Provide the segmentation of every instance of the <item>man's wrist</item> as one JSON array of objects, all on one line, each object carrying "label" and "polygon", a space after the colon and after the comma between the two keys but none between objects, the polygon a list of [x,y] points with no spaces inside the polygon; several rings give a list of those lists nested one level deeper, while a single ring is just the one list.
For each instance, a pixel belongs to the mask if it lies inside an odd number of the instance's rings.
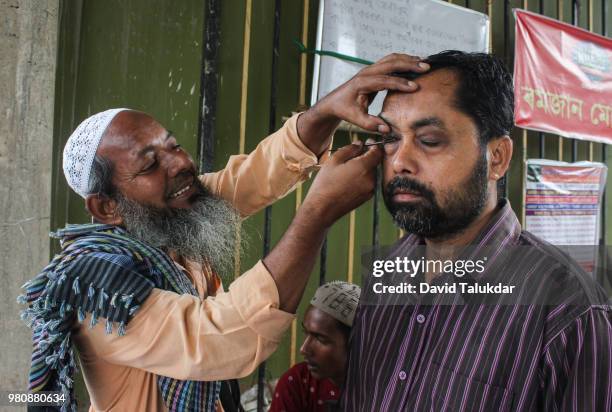
[{"label": "man's wrist", "polygon": [[298,210],[294,220],[298,222],[306,221],[309,226],[314,224],[325,230],[329,229],[335,221],[330,215],[329,211],[329,207],[322,206],[319,202],[311,200],[307,197]]},{"label": "man's wrist", "polygon": [[334,115],[323,111],[316,105],[308,110],[300,114],[296,121],[296,126],[298,137],[304,144],[310,150],[318,157],[324,154],[329,147],[330,143],[330,139],[334,131],[340,123],[340,119]]}]

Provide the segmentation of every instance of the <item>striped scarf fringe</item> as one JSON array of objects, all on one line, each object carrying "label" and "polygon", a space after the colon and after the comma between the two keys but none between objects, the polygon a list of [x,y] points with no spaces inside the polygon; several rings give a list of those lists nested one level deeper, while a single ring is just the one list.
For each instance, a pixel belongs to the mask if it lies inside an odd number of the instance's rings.
[{"label": "striped scarf fringe", "polygon": [[[50,236],[60,239],[62,250],[42,272],[23,286],[25,292],[17,301],[28,306],[21,313],[22,318],[32,330],[33,348],[29,380],[29,392],[60,391],[66,399],[59,409],[63,412],[76,412],[77,405],[73,389],[73,376],[77,368],[71,337],[71,330],[76,319],[83,323],[87,314],[91,315],[89,327],[94,327],[101,318],[105,319],[105,332],[110,335],[115,327],[118,335],[124,335],[128,322],[148,296],[154,287],[182,294],[198,295],[195,288],[185,274],[179,270],[166,253],[129,237],[126,231],[118,227],[109,225],[89,224],[85,225],[69,225]],[[158,387],[163,400],[170,411],[214,411],[220,388],[220,382],[183,381],[158,375]],[[133,270],[126,270],[125,265],[134,266]]]}]

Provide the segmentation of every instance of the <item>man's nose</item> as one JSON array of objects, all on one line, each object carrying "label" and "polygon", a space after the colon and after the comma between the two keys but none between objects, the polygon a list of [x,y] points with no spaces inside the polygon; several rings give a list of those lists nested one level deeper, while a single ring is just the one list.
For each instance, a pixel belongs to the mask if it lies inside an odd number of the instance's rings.
[{"label": "man's nose", "polygon": [[417,174],[419,169],[416,157],[416,149],[413,142],[409,138],[405,138],[400,141],[396,150],[391,156],[391,164],[394,174]]},{"label": "man's nose", "polygon": [[307,336],[304,341],[300,348],[300,353],[304,356],[309,354],[310,352],[310,337]]},{"label": "man's nose", "polygon": [[192,173],[194,169],[193,161],[191,159],[186,153],[181,153],[171,152],[164,155],[164,163],[165,163],[170,177],[174,177],[186,172]]}]

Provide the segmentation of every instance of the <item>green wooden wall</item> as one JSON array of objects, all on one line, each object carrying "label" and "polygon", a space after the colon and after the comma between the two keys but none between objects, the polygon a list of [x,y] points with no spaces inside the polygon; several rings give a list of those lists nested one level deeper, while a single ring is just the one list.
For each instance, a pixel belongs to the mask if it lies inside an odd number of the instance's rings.
[{"label": "green wooden wall", "polygon": [[[205,0],[63,0],[61,4],[54,138],[53,210],[52,228],[88,220],[82,199],[68,190],[61,171],[61,151],[66,139],[79,122],[90,114],[112,107],[128,107],[148,112],[173,131],[190,153],[197,154],[200,75],[205,9]],[[268,133],[274,13],[274,0],[222,0],[218,103],[214,169],[222,168],[229,156],[239,151],[241,114],[240,103],[246,91],[245,148],[249,152]],[[278,76],[277,126],[300,105],[300,56],[292,40],[301,38],[305,11],[307,15],[307,46],[314,46],[318,0],[283,0],[281,6],[281,22]],[[489,1],[467,1],[470,8],[492,14],[492,36],[493,52],[503,57],[511,67],[514,42],[514,19],[502,0]],[[327,279],[348,279],[350,216],[346,216],[334,225],[328,237]],[[521,212],[522,156],[539,157],[539,139],[537,133],[528,132],[527,145],[523,146],[523,131],[516,129],[513,134],[515,152],[509,176],[509,199],[520,217]],[[373,206],[371,200],[354,213],[353,281],[360,282],[359,270],[361,246],[372,243]],[[247,221],[243,227],[250,240],[247,252],[241,262],[241,269],[249,269],[261,256],[264,218],[261,212]],[[272,246],[276,243],[292,219],[296,205],[296,194],[291,194],[272,207]],[[578,25],[602,33],[601,0],[583,1]],[[277,377],[288,368],[291,357],[291,332],[267,363],[269,377]],[[399,235],[380,200],[380,244],[391,244]],[[565,22],[571,21],[571,1],[548,0],[543,2],[545,15],[557,17],[560,9]],[[242,89],[245,17],[251,14],[247,87]],[[315,267],[298,313],[298,322],[318,283],[319,267]],[[545,135],[546,158],[558,159],[558,136]],[[307,60],[306,90],[305,101],[310,101],[311,56]],[[588,159],[589,143],[580,142],[577,160]],[[350,142],[350,135],[340,131],[335,138],[336,145]],[[563,160],[570,160],[571,142],[564,140]],[[593,159],[601,160],[601,144],[593,144]],[[539,1],[528,1],[528,9],[538,12]],[[508,9],[523,6],[525,2],[510,0]],[[297,326],[296,351],[302,341],[302,332]],[[255,376],[243,379],[244,387],[255,383]],[[612,15],[609,11],[605,27],[612,27]],[[611,216],[612,201],[608,201],[605,215]],[[612,230],[608,229],[606,243],[612,241]],[[465,7],[466,1],[451,1]],[[589,19],[589,4],[594,12]]]}]

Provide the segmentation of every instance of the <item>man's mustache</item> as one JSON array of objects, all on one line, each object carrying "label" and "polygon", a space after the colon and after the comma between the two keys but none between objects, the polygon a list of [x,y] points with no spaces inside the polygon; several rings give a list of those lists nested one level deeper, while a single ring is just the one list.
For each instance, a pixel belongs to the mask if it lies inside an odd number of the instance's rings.
[{"label": "man's mustache", "polygon": [[191,170],[187,170],[182,172],[174,178],[173,182],[166,188],[165,193],[166,198],[170,198],[170,195],[185,187],[189,184],[195,184],[199,188],[197,176],[195,172]]},{"label": "man's mustache", "polygon": [[385,189],[385,193],[388,199],[391,199],[395,191],[398,190],[407,191],[422,197],[432,202],[434,201],[435,197],[433,191],[423,184],[415,180],[406,177],[396,176],[386,185]]}]

